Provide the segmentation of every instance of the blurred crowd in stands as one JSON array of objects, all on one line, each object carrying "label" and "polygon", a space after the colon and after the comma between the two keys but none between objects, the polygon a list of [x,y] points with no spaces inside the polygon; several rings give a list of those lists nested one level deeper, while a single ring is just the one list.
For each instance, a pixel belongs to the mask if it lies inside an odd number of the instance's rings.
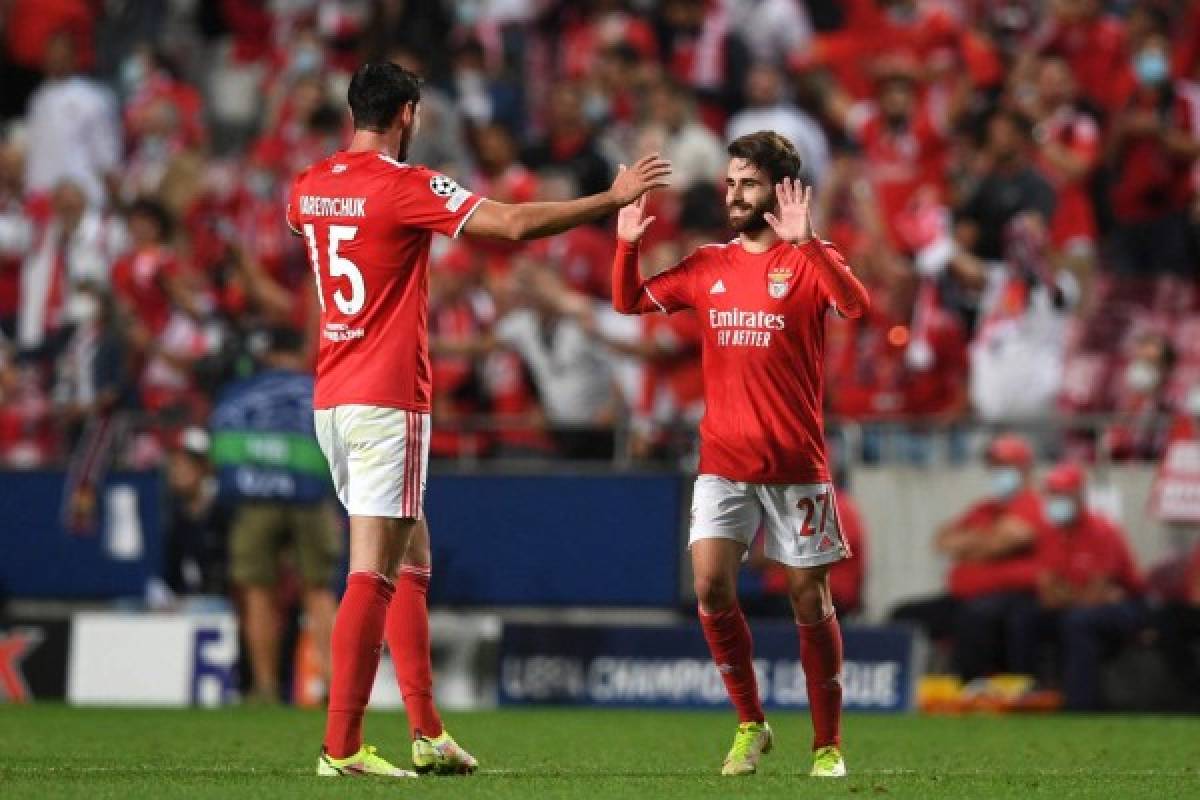
[{"label": "blurred crowd in stands", "polygon": [[[27,467],[62,460],[84,442],[116,442],[126,464],[156,464],[184,424],[203,423],[221,386],[253,369],[257,331],[287,325],[305,334],[310,359],[315,303],[304,247],[282,224],[291,175],[346,141],[345,87],[351,70],[364,59],[392,59],[424,75],[422,125],[408,158],[443,171],[478,193],[505,201],[565,197],[605,189],[616,166],[657,150],[674,162],[673,189],[650,198],[656,221],[642,249],[647,270],[666,269],[698,244],[728,239],[721,187],[729,137],[772,128],[794,141],[818,190],[817,229],[840,246],[873,293],[873,311],[863,320],[830,322],[827,352],[829,418],[863,424],[863,455],[898,442],[913,461],[927,458],[923,432],[979,420],[998,425],[1080,412],[1114,415],[1111,422],[1068,431],[1056,449],[1077,457],[1158,458],[1175,430],[1200,414],[1200,169],[1200,6],[1180,0],[427,0],[144,0],[8,0],[0,5],[4,47],[0,73],[0,463]],[[538,454],[650,457],[688,452],[672,434],[702,413],[698,322],[689,315],[620,319],[606,305],[614,234],[606,223],[528,245],[439,240],[434,247],[430,325],[435,362],[435,458]],[[128,436],[87,432],[109,417],[136,422]]]},{"label": "blurred crowd in stands", "polygon": [[1039,477],[1034,474],[1034,447],[1022,436],[1006,434],[992,440],[985,454],[990,490],[941,526],[934,539],[935,552],[950,563],[945,594],[903,603],[892,611],[892,621],[922,628],[934,645],[929,669],[953,673],[967,683],[998,674],[1032,676],[1038,686],[1057,688],[1064,706],[1073,710],[1152,707],[1200,711],[1200,542],[1155,565],[1138,566],[1124,531],[1089,488],[1086,470],[1077,462],[1061,461]]}]

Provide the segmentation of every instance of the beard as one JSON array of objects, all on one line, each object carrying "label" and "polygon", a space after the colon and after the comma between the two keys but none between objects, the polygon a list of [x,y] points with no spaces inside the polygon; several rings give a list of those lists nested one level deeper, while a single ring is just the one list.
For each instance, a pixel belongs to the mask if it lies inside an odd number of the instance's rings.
[{"label": "beard", "polygon": [[[727,205],[727,220],[730,228],[736,233],[748,233],[753,234],[762,231],[767,225],[764,214],[774,207],[774,199],[760,205],[742,204]],[[745,215],[736,219],[732,216],[735,210]]]}]

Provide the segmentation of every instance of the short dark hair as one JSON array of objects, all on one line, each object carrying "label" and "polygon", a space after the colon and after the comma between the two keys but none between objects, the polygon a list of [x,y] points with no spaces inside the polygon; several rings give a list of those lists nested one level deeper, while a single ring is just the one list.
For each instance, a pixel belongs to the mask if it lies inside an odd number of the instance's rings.
[{"label": "short dark hair", "polygon": [[420,102],[421,79],[414,73],[390,62],[370,62],[360,66],[351,79],[347,94],[355,129],[383,132],[390,127],[405,105]]},{"label": "short dark hair", "polygon": [[727,151],[731,157],[744,159],[754,166],[766,172],[774,183],[779,183],[784,177],[797,178],[802,168],[802,160],[794,145],[786,138],[773,131],[759,131],[741,136],[729,144]]},{"label": "short dark hair", "polygon": [[126,218],[142,217],[151,221],[157,229],[159,241],[169,239],[172,233],[174,220],[171,214],[162,203],[152,197],[141,197],[132,202],[126,210]]},{"label": "short dark hair", "polygon": [[1005,120],[1021,138],[1027,142],[1032,142],[1034,138],[1034,124],[1028,116],[1018,110],[1010,108],[999,108],[993,112],[987,124],[998,119]]}]

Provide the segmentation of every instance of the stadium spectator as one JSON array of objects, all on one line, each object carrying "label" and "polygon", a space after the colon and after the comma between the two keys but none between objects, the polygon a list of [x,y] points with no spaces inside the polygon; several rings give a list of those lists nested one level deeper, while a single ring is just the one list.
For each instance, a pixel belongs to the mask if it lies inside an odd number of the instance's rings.
[{"label": "stadium spectator", "polygon": [[1078,299],[1077,283],[1066,270],[1054,270],[1049,228],[1056,202],[1053,188],[1036,169],[1032,160],[1032,127],[1020,113],[999,110],[989,119],[984,157],[987,166],[977,186],[957,213],[955,235],[958,246],[949,269],[961,284],[979,291],[971,350],[970,392],[973,406],[987,420],[1008,421],[1048,414],[1059,394],[1063,369],[1063,335],[1070,306]]},{"label": "stadium spectator", "polygon": [[956,263],[965,275],[973,273],[979,284],[986,280],[981,267],[1005,261],[1005,238],[1009,223],[1019,215],[1029,212],[1034,213],[1043,225],[1048,225],[1054,213],[1056,196],[1053,188],[1033,164],[1032,141],[1033,130],[1029,120],[1019,112],[997,111],[988,119],[985,144],[980,156],[983,168],[974,189],[956,211],[955,237],[959,245],[961,255],[968,252],[976,260],[971,269],[960,263]]},{"label": "stadium spectator", "polygon": [[[525,102],[526,86],[507,77],[495,64],[496,59],[489,60],[482,44],[474,38],[465,41],[455,49],[450,81],[455,101],[465,120],[477,125],[492,122],[500,124],[524,137],[528,124]],[[526,77],[531,84],[536,76],[530,75]]]},{"label": "stadium spectator", "polygon": [[731,117],[725,131],[727,141],[731,141],[744,135],[764,130],[775,131],[793,143],[800,154],[803,165],[802,177],[805,183],[821,183],[827,171],[830,157],[827,137],[818,121],[794,104],[789,96],[790,90],[786,77],[780,68],[768,63],[761,63],[753,66],[746,78],[745,93],[746,107]]},{"label": "stadium spectator", "polygon": [[480,454],[485,450],[486,433],[459,430],[464,419],[486,412],[488,404],[481,377],[481,361],[486,352],[486,338],[495,313],[491,299],[481,287],[482,264],[475,249],[457,244],[439,259],[431,273],[429,314],[430,348],[433,392],[432,405],[439,422],[433,429],[430,439],[430,458]]},{"label": "stadium spectator", "polygon": [[1097,0],[1057,0],[1048,5],[1048,13],[1039,29],[1034,32],[1031,43],[1033,52],[1053,54],[1066,60],[1081,86],[1084,96],[1097,108],[1107,108],[1113,99],[1113,78],[1121,73],[1126,55],[1126,29],[1121,20],[1104,12],[1105,4]]},{"label": "stadium spectator", "polygon": [[1106,448],[1113,459],[1126,460],[1155,461],[1164,454],[1174,423],[1172,417],[1173,407],[1168,394],[1170,377],[1177,361],[1177,354],[1170,340],[1161,333],[1147,332],[1137,337],[1133,344],[1131,358],[1125,367],[1118,385],[1114,388],[1116,417],[1104,432]]},{"label": "stadium spectator", "polygon": [[134,385],[125,321],[121,319],[111,296],[100,286],[84,283],[78,286],[65,313],[65,340],[56,361],[56,373],[52,396],[55,421],[62,431],[70,455],[65,490],[67,527],[75,532],[92,532],[97,524],[97,493],[122,441],[126,421],[119,414],[135,406]]},{"label": "stadium spectator", "polygon": [[743,105],[742,92],[751,63],[750,54],[745,42],[734,28],[724,4],[711,3],[706,0],[665,0],[657,6],[657,15],[654,21],[659,47],[659,54],[668,74],[696,94],[701,119],[711,130],[723,130],[731,112]]},{"label": "stadium spectator", "polygon": [[[936,304],[936,290],[930,282],[921,281],[908,262],[894,259],[887,262],[890,272],[880,288],[874,290],[872,308],[864,317],[829,328],[827,354],[831,380],[827,398],[828,408],[841,418],[868,422],[880,420],[898,424],[911,423],[898,430],[899,446],[909,459],[920,463],[928,459],[928,442],[921,430],[932,423],[958,422],[968,410],[966,390],[966,339],[960,319]],[[888,429],[867,425],[864,429],[863,458],[873,462],[880,460]]]},{"label": "stadium spectator", "polygon": [[524,151],[523,160],[531,169],[538,170],[551,167],[566,171],[573,177],[580,193],[586,195],[605,190],[610,183],[611,167],[598,150],[594,129],[585,114],[583,104],[584,96],[582,84],[563,81],[555,85],[550,95],[546,117],[546,134]]},{"label": "stadium spectator", "polygon": [[1197,254],[1188,234],[1187,212],[1195,190],[1191,169],[1200,153],[1200,132],[1196,121],[1200,113],[1200,97],[1193,85],[1173,80],[1170,71],[1170,43],[1164,30],[1149,34],[1131,56],[1136,85],[1129,99],[1113,114],[1106,155],[1111,175],[1108,199],[1115,225],[1111,236],[1109,258],[1114,269],[1126,274],[1171,273],[1194,277]]},{"label": "stadium spectator", "polygon": [[[147,137],[151,139],[155,148],[192,148],[202,146],[206,141],[203,100],[195,88],[181,79],[179,69],[164,52],[142,43],[135,48],[122,63],[120,70],[120,87],[123,98],[123,119],[129,151],[136,151]],[[165,130],[161,118],[165,116],[174,124]]]},{"label": "stadium spectator", "polygon": [[[421,164],[459,179],[469,174],[472,164],[468,143],[469,137],[460,108],[449,95],[437,86],[426,83],[422,88],[420,128],[414,136],[408,158],[412,163]],[[428,75],[427,64],[418,50],[402,48],[391,53],[390,61],[419,75]],[[470,119],[477,124],[487,122],[491,114],[481,114]]]},{"label": "stadium spectator", "polygon": [[249,696],[260,703],[279,702],[280,633],[277,594],[281,579],[281,555],[290,553],[303,587],[303,604],[322,679],[328,682],[330,634],[337,603],[331,587],[343,561],[343,534],[329,501],[329,484],[313,428],[312,405],[313,381],[303,357],[303,338],[297,331],[283,328],[269,330],[259,373],[226,387],[211,417],[214,454],[223,497],[233,505],[229,544],[229,576],[241,595],[240,621],[248,647],[253,683]]},{"label": "stadium spectator", "polygon": [[936,120],[927,105],[920,102],[917,64],[902,55],[892,55],[878,60],[875,65],[875,96],[873,100],[848,106],[838,121],[861,152],[861,158],[879,213],[888,227],[889,240],[895,248],[904,246],[899,224],[909,206],[924,193],[940,200],[946,192],[946,158],[947,144],[943,121]]},{"label": "stadium spectator", "polygon": [[683,191],[696,184],[717,185],[723,173],[727,159],[723,145],[716,135],[697,120],[692,94],[684,88],[671,80],[665,80],[655,85],[648,102],[650,119],[656,124],[662,126],[664,134],[661,152],[673,164],[672,185],[678,191]]},{"label": "stadium spectator", "polygon": [[68,39],[80,69],[91,70],[95,59],[96,7],[84,0],[11,0],[4,9],[4,72],[2,79],[5,90],[0,105],[0,116],[6,117],[19,114],[47,64],[56,37],[62,36]]},{"label": "stadium spectator", "polygon": [[892,613],[892,620],[921,626],[934,640],[953,639],[953,669],[967,681],[1013,665],[1012,634],[1015,627],[1021,625],[1036,605],[1039,541],[1046,535],[1040,500],[1032,483],[1033,452],[1027,440],[1010,433],[996,437],[988,447],[986,458],[989,470],[990,495],[938,530],[935,542],[936,550],[951,560],[947,596],[903,604]]},{"label": "stadium spectator", "polygon": [[567,296],[560,278],[534,261],[519,272],[518,285],[526,306],[510,312],[497,322],[494,333],[497,343],[518,353],[531,373],[545,415],[561,454],[576,459],[603,459],[612,457],[614,444],[611,423],[617,411],[612,369],[608,348],[590,336],[564,301]]},{"label": "stadium spectator", "polygon": [[1102,132],[1094,116],[1080,108],[1077,102],[1076,81],[1067,62],[1060,57],[1047,57],[1036,65],[1034,90],[1028,111],[1034,123],[1035,161],[1038,170],[1051,182],[1056,194],[1055,209],[1049,221],[1051,242],[1056,250],[1075,260],[1077,269],[1089,268],[1097,250],[1097,229],[1089,185],[1103,149]]},{"label": "stadium spectator", "polygon": [[227,542],[230,521],[228,508],[218,502],[218,486],[210,459],[211,438],[203,428],[191,427],[181,430],[169,451],[165,467],[167,494],[163,579],[176,598],[194,595],[220,596],[226,594],[228,585]]},{"label": "stadium spectator", "polygon": [[27,113],[27,149],[25,191],[33,195],[46,195],[67,179],[79,186],[90,205],[102,208],[115,193],[113,184],[119,171],[122,152],[122,133],[115,98],[110,90],[78,73],[76,45],[71,35],[65,32],[53,35],[46,47],[44,68],[46,78],[30,98]]},{"label": "stadium spectator", "polygon": [[[1038,595],[1042,611],[1041,624],[1053,626],[1061,652],[1062,682],[1067,708],[1074,710],[1097,710],[1103,706],[1100,675],[1104,660],[1140,630],[1146,618],[1141,599],[1144,586],[1121,529],[1086,506],[1086,477],[1080,465],[1066,461],[1055,466],[1044,479],[1046,522],[1051,528],[1043,538],[1038,557]],[[1019,654],[1014,670],[1029,673],[1035,668],[1033,622],[1038,615],[1028,615],[1014,632],[1013,652]]]},{"label": "stadium spectator", "polygon": [[10,138],[0,144],[0,335],[9,339],[15,337],[20,295],[20,277],[23,259],[33,241],[33,223],[25,203],[23,189],[24,152],[22,147]]},{"label": "stadium spectator", "polygon": [[113,262],[126,245],[124,227],[94,206],[89,206],[83,188],[72,180],[65,179],[55,187],[50,203],[50,215],[37,225],[21,269],[17,341],[24,350],[37,350],[46,345],[53,347],[57,335],[63,332],[66,310],[70,306],[79,285],[87,281],[107,288]]}]

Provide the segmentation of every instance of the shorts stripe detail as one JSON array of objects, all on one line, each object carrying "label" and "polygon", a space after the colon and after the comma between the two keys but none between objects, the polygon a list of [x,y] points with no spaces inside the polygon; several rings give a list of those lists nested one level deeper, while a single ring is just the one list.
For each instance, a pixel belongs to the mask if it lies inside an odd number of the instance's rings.
[{"label": "shorts stripe detail", "polygon": [[402,492],[401,514],[405,517],[412,516],[411,507],[411,485],[414,460],[412,443],[413,421],[413,412],[405,411],[405,428],[404,437],[405,457]]},{"label": "shorts stripe detail", "polygon": [[853,556],[851,549],[848,542],[845,537],[838,509],[835,491],[831,483],[832,507],[835,525],[835,533],[838,540],[838,544],[845,558],[849,558]]},{"label": "shorts stripe detail", "polygon": [[419,515],[421,466],[422,459],[423,420],[419,413],[413,412],[411,444],[413,453],[413,461],[412,484],[410,488],[410,516],[416,519]]}]

